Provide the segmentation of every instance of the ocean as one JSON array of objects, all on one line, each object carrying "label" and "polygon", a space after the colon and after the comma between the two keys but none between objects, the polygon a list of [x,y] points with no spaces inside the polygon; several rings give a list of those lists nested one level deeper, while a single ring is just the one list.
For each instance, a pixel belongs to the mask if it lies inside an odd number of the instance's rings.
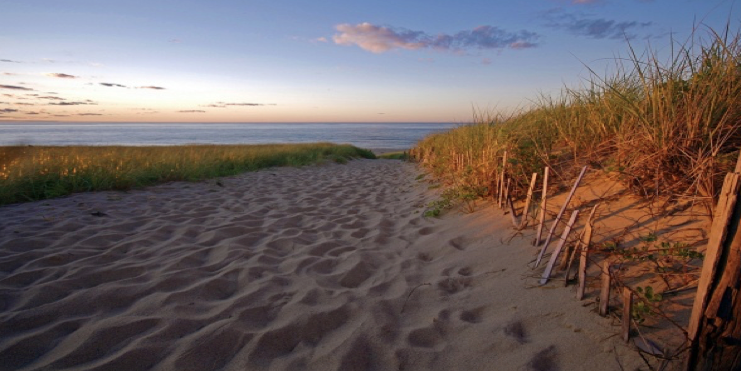
[{"label": "ocean", "polygon": [[418,141],[429,134],[444,131],[459,125],[457,124],[435,123],[75,123],[18,122],[14,123],[0,123],[0,145],[52,145],[56,146],[79,145],[132,145],[137,146],[156,145],[211,144],[248,144],[330,142],[341,144],[349,144],[368,149],[405,149],[413,147]]}]

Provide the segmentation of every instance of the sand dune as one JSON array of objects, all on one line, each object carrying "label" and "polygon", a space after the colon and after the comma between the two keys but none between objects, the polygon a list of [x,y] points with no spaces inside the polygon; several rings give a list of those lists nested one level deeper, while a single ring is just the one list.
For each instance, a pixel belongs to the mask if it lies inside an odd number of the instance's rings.
[{"label": "sand dune", "polygon": [[426,183],[414,180],[418,173],[414,165],[390,160],[357,160],[345,165],[273,169],[200,183],[174,183],[131,192],[100,192],[0,208],[0,370],[468,370],[632,370],[643,365],[636,353],[621,343],[610,320],[599,317],[573,299],[572,291],[556,285],[535,288],[523,277],[532,274],[527,265],[536,251],[524,238],[502,243],[510,233],[509,221],[489,207],[474,214],[451,213],[440,219],[422,217],[425,204],[434,198]]}]

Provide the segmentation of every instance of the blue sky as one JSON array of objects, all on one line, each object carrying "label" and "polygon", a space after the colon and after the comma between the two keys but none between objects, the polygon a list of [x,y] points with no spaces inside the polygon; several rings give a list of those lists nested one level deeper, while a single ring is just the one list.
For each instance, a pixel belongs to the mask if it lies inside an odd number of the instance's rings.
[{"label": "blue sky", "polygon": [[110,1],[88,0],[0,0],[3,21],[0,25],[0,120],[131,122],[469,122],[474,110],[510,112],[527,106],[541,94],[557,95],[563,87],[578,87],[590,75],[585,65],[603,74],[616,56],[627,56],[627,40],[639,51],[651,46],[660,55],[667,55],[672,39],[683,43],[697,27],[701,36],[710,28],[721,32],[728,23],[735,32],[741,23],[741,4],[728,0],[657,0],[399,1],[370,1],[221,0],[205,1],[186,0]]}]

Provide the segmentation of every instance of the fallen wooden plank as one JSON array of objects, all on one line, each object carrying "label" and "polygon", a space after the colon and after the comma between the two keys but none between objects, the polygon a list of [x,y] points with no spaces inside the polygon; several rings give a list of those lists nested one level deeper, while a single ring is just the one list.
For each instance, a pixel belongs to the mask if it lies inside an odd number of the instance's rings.
[{"label": "fallen wooden plank", "polygon": [[552,254],[540,281],[539,281],[541,285],[547,283],[554,265],[562,249],[565,244],[569,234],[575,222],[579,212],[578,208],[572,214],[561,236],[561,240]]},{"label": "fallen wooden plank", "polygon": [[584,166],[581,171],[579,176],[575,182],[560,211],[555,219],[544,244],[539,254],[535,264],[534,268],[538,267],[547,248],[563,215],[571,200],[577,188],[587,169],[587,166]]}]

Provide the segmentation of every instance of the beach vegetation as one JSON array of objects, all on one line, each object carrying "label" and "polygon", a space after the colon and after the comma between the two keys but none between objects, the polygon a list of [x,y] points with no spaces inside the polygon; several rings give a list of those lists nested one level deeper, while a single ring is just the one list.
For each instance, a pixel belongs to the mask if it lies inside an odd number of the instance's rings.
[{"label": "beach vegetation", "polygon": [[506,171],[513,182],[511,194],[514,199],[523,195],[530,175],[548,166],[556,179],[567,180],[582,166],[613,172],[634,192],[645,197],[659,196],[674,199],[692,197],[706,204],[710,215],[726,173],[732,170],[741,142],[741,45],[738,34],[727,29],[719,32],[713,30],[697,31],[685,42],[673,42],[667,50],[639,52],[629,45],[626,58],[616,58],[608,76],[601,76],[587,66],[591,76],[580,88],[566,88],[556,97],[542,95],[535,99],[531,107],[509,114],[474,112],[473,123],[427,136],[412,149],[411,156],[430,172],[451,186],[482,190],[491,186],[503,169],[502,156],[507,151]]},{"label": "beach vegetation", "polygon": [[339,145],[328,143],[313,143],[309,144],[223,145],[141,146],[0,146],[0,205],[58,197],[77,192],[111,190],[124,190],[172,181],[197,181],[278,166],[301,166],[329,161],[343,163],[352,158],[376,158],[371,151],[348,145]]}]

